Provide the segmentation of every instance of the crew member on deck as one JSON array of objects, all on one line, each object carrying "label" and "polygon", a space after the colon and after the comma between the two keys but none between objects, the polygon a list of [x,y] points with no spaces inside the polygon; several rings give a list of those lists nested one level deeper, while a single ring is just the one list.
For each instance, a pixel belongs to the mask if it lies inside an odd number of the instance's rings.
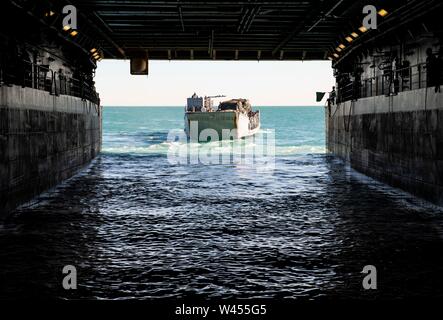
[{"label": "crew member on deck", "polygon": [[336,93],[335,86],[334,87],[333,85],[332,90],[329,94],[329,100],[331,104],[335,104],[336,97]]}]

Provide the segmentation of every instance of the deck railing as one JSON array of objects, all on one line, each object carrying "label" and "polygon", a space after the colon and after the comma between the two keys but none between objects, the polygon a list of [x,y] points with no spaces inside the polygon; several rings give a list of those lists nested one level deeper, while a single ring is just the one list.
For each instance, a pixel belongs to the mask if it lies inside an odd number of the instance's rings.
[{"label": "deck railing", "polygon": [[[337,102],[342,102],[362,98],[381,95],[394,95],[400,92],[423,88],[428,86],[427,81],[427,77],[426,62],[394,70],[384,70],[384,73],[373,77],[365,78],[360,81],[352,81],[342,86],[337,88]],[[441,78],[439,83],[442,83]]]},{"label": "deck railing", "polygon": [[39,65],[25,60],[16,67],[5,66],[0,64],[0,86],[13,84],[45,91],[49,92],[52,95],[68,95],[78,97],[82,99],[87,100],[99,105],[100,101],[98,93],[96,91],[94,86],[81,79],[67,76],[55,71],[44,65]]}]

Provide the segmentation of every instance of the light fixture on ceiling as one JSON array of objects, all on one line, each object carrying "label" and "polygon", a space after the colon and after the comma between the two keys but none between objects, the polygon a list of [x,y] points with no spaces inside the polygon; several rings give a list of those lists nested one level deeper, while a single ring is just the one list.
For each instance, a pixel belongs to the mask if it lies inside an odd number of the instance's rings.
[{"label": "light fixture on ceiling", "polygon": [[386,16],[388,13],[385,9],[382,9],[378,11],[378,14],[382,17]]}]

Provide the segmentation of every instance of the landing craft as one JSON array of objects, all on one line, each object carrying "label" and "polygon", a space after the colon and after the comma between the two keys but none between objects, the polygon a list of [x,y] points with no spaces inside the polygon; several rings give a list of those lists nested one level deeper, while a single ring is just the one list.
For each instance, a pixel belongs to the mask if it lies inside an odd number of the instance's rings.
[{"label": "landing craft", "polygon": [[199,97],[195,92],[191,97],[187,99],[187,104],[185,112],[185,131],[188,139],[195,141],[209,141],[231,139],[231,138],[238,139],[254,135],[260,130],[260,112],[252,110],[249,100],[245,99],[233,99],[221,102],[216,110],[214,109],[212,99],[226,96],[211,96]]}]

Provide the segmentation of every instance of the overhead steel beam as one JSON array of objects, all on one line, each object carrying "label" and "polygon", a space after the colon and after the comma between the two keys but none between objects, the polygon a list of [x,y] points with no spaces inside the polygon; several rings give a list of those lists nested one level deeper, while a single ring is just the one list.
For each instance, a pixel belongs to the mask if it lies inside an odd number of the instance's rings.
[{"label": "overhead steel beam", "polygon": [[307,31],[308,32],[309,32],[313,29],[321,22],[327,17],[329,17],[333,12],[344,0],[339,0],[330,10],[314,23]]},{"label": "overhead steel beam", "polygon": [[256,5],[257,6],[243,8],[243,13],[241,17],[237,28],[237,32],[242,33],[247,32],[252,24],[256,16],[259,12],[261,7]]},{"label": "overhead steel beam", "polygon": [[314,15],[320,11],[322,6],[320,5],[322,4],[324,0],[319,0],[312,3],[309,12],[302,21],[298,22],[296,26],[284,39],[280,41],[274,49],[272,53],[274,55],[280,50],[284,48],[284,46],[303,30]]},{"label": "overhead steel beam", "polygon": [[[120,53],[121,57],[126,58],[125,51],[109,36],[108,36],[104,30],[89,18],[89,16],[81,11],[80,10],[80,15],[91,25],[98,30],[100,30],[100,36],[104,38],[107,41]],[[100,22],[101,26],[105,28],[107,27],[103,20],[97,15],[96,14],[96,19],[98,18],[99,23]],[[71,1],[67,0],[67,3],[74,5]],[[117,56],[113,55],[114,59]]]},{"label": "overhead steel beam", "polygon": [[[115,0],[67,0],[76,5],[81,12],[87,15],[94,24],[92,28],[96,29],[104,48],[118,58],[122,58],[125,54],[130,55],[138,50],[153,50],[161,48],[165,57],[167,50],[173,50],[175,55],[179,51],[188,50],[184,57],[191,57],[190,50],[194,50],[194,59],[200,59],[202,47],[211,59],[216,51],[218,57],[249,57],[249,54],[242,51],[253,51],[255,56],[261,50],[261,59],[271,58],[270,52],[275,59],[301,59],[305,50],[305,58],[318,57],[323,60],[325,52],[349,26],[349,19],[354,19],[356,12],[361,10],[358,4],[364,0],[322,0],[264,1],[258,0],[236,1],[193,1],[179,0],[157,1]],[[215,33],[217,33],[217,44],[215,45]]]},{"label": "overhead steel beam", "polygon": [[183,18],[182,9],[181,5],[178,5],[178,11],[180,22],[181,23],[182,31],[185,32],[185,27]]}]

